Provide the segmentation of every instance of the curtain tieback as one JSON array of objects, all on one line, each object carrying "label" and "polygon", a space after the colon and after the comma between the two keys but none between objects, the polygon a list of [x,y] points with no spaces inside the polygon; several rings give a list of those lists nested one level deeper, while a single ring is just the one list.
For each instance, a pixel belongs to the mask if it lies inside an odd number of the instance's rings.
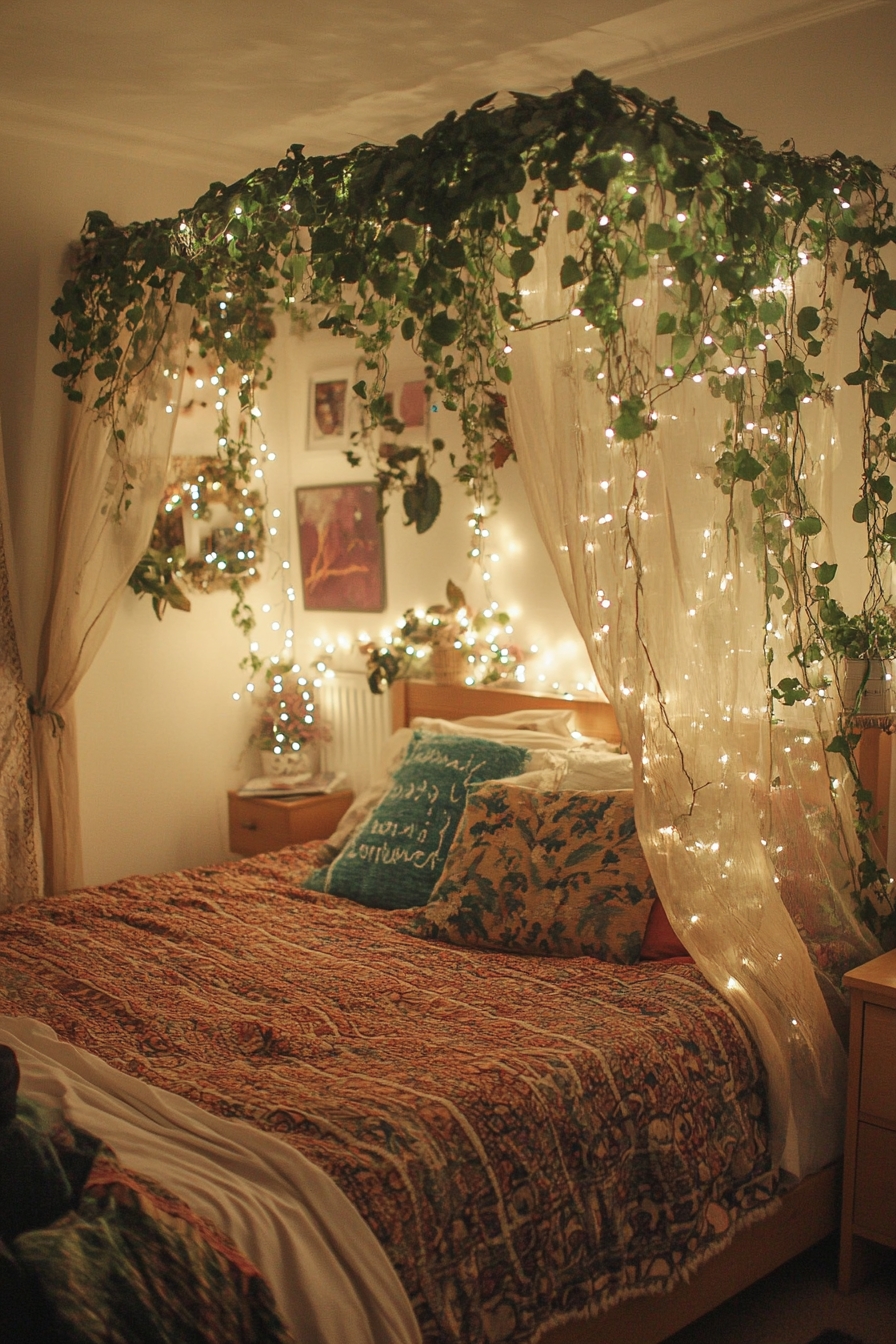
[{"label": "curtain tieback", "polygon": [[30,694],[27,701],[27,707],[32,718],[50,718],[52,734],[55,737],[65,729],[65,722],[61,714],[48,708],[45,702]]}]

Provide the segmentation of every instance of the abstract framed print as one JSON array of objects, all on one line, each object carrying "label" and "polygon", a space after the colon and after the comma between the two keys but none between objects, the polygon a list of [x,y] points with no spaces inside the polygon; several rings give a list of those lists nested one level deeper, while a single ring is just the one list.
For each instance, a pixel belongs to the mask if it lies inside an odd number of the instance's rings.
[{"label": "abstract framed print", "polygon": [[384,542],[382,524],[378,517],[380,502],[379,489],[373,482],[297,487],[296,500],[304,608],[308,610],[382,613],[386,604]]}]

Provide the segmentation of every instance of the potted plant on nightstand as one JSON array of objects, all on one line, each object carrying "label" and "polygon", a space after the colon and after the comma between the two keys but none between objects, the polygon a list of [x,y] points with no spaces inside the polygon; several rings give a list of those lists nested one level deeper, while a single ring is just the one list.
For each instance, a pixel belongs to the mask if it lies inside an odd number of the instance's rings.
[{"label": "potted plant on nightstand", "polygon": [[266,688],[260,699],[260,719],[250,741],[261,752],[262,770],[265,775],[314,774],[318,768],[318,744],[331,740],[331,729],[316,720],[315,689],[298,667],[287,670],[273,663],[265,671]]}]

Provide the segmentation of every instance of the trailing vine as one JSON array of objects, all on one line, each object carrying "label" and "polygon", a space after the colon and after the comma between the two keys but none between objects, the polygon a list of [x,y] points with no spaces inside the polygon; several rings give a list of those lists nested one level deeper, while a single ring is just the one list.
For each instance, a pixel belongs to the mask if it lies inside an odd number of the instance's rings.
[{"label": "trailing vine", "polygon": [[[356,345],[362,430],[351,460],[369,455],[383,492],[401,490],[407,521],[423,532],[438,514],[441,492],[434,474],[442,448],[405,447],[386,392],[390,348],[397,338],[409,343],[425,364],[428,391],[460,420],[465,448],[451,466],[479,505],[497,498],[495,470],[512,452],[503,407],[514,333],[528,325],[526,281],[551,230],[566,228],[568,244],[559,279],[570,300],[559,318],[594,332],[592,373],[614,410],[610,431],[637,454],[655,432],[663,396],[686,379],[702,380],[731,410],[716,460],[718,486],[731,495],[748,490],[754,511],[753,547],[765,585],[769,625],[787,623],[793,674],[773,680],[771,646],[767,647],[770,702],[782,708],[823,695],[842,655],[886,656],[896,648],[893,617],[881,570],[896,554],[891,462],[896,461],[896,285],[886,262],[896,225],[881,169],[843,153],[807,160],[787,144],[772,153],[716,112],[704,127],[636,89],[616,88],[585,70],[564,90],[544,98],[520,93],[498,108],[492,96],[391,147],[362,145],[343,155],[309,157],[295,144],[278,164],[230,184],[217,183],[175,218],[117,227],[103,214],[88,215],[79,265],[55,306],[59,374],[69,398],[81,400],[88,369],[100,380],[92,411],[109,422],[127,479],[127,395],[133,379],[153,360],[177,302],[195,309],[194,336],[229,375],[237,370],[239,414],[251,417],[256,393],[271,375],[266,356],[277,310],[299,314]],[[831,398],[822,361],[837,319],[830,284],[837,269],[864,297],[856,368],[845,381],[862,386],[862,483],[854,518],[866,531],[870,583],[863,611],[849,617],[832,594],[835,566],[818,550],[825,528],[804,481],[808,459],[803,407]],[[855,890],[878,895],[862,912],[875,929],[896,927],[887,879],[868,846],[869,796],[857,787],[864,857]],[[632,337],[640,284],[662,269],[664,297],[649,342]],[[842,756],[857,781],[855,706],[846,706],[828,753]],[[250,450],[225,426],[219,437],[226,471],[240,479]],[[160,576],[146,561],[133,586],[150,589]],[[805,266],[821,277],[817,299],[805,299]],[[392,440],[381,453],[375,432],[384,428]],[[652,352],[655,337],[665,353],[658,366]]]}]

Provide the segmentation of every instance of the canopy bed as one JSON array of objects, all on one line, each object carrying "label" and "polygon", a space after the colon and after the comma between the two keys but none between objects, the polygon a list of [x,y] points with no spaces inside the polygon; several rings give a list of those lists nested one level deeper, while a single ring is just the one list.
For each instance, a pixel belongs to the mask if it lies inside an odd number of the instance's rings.
[{"label": "canopy bed", "polygon": [[[0,1036],[26,1051],[61,1052],[15,1016],[37,1019],[89,1054],[67,1064],[117,1095],[135,1080],[178,1094],[217,1117],[243,1120],[278,1138],[330,1175],[383,1244],[429,1340],[488,1339],[655,1343],[833,1230],[838,1222],[839,1164],[830,1164],[797,1184],[779,1184],[770,1153],[764,1071],[749,1033],[685,955],[619,965],[589,957],[523,956],[407,937],[411,909],[383,910],[305,888],[312,867],[333,857],[332,847],[311,844],[207,869],[124,881],[40,902],[3,918],[0,952]],[[479,733],[525,710],[570,717],[569,730],[613,744],[619,738],[610,706],[595,698],[573,700],[492,689],[403,682],[392,693],[395,728],[423,720],[435,728],[473,715]],[[351,1226],[334,1240],[361,1283],[370,1272]],[[95,1055],[117,1070],[99,1078]],[[332,1337],[305,1321],[308,1339]]]}]

